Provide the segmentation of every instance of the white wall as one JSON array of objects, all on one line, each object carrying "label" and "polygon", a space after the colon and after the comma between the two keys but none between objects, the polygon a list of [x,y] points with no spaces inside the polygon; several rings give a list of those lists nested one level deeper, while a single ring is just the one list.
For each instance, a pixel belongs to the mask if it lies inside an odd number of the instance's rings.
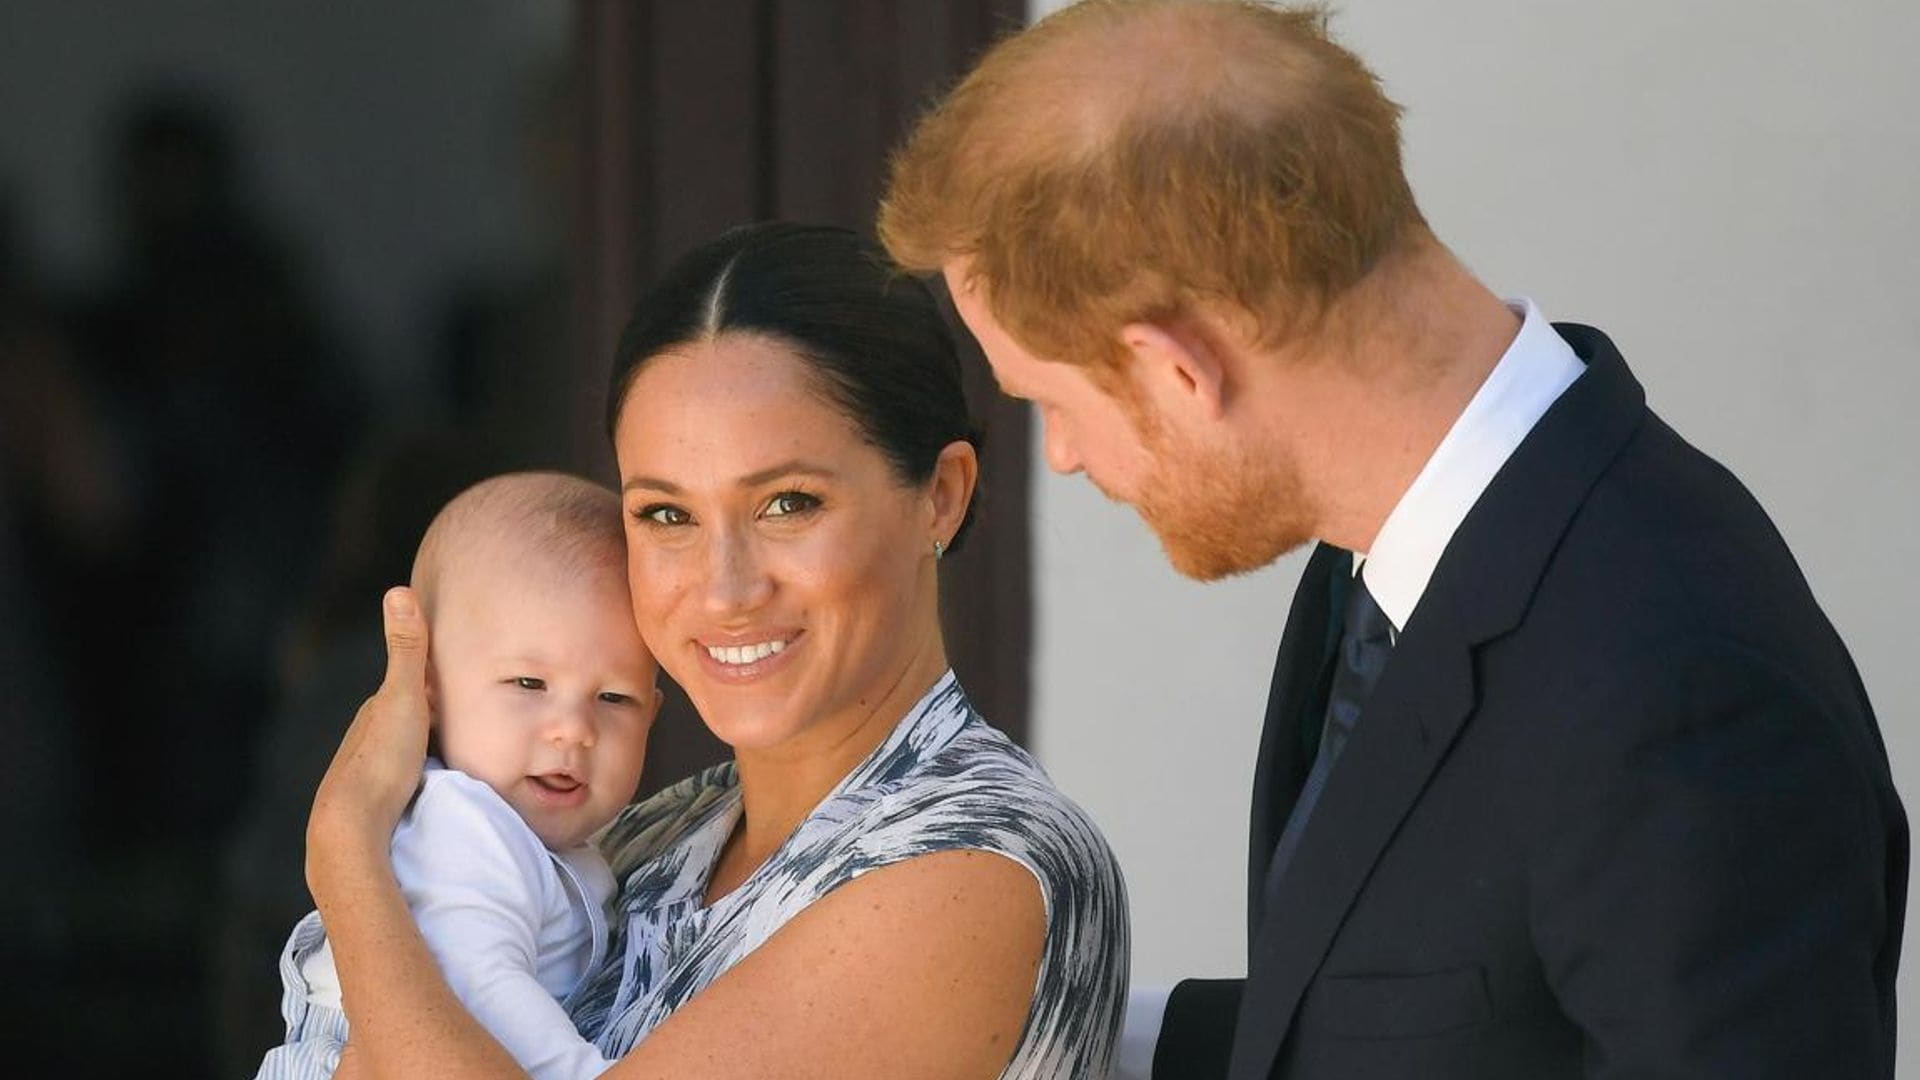
[{"label": "white wall", "polygon": [[[1403,107],[1410,174],[1436,232],[1499,291],[1532,295],[1553,317],[1594,323],[1612,334],[1664,418],[1744,478],[1777,521],[1859,664],[1885,733],[1897,781],[1911,804],[1920,797],[1920,665],[1914,662],[1920,579],[1920,196],[1920,7],[1907,0],[1691,0],[1597,4],[1572,0],[1345,0],[1334,33],[1368,60]],[[1257,576],[1205,587],[1176,578],[1132,513],[1108,506],[1079,478],[1038,480],[1035,744],[1049,771],[1103,823],[1125,866],[1134,906],[1136,981],[1243,971],[1245,825],[1250,777],[1272,657],[1301,560],[1298,555]],[[1902,981],[1903,1032],[1920,1032],[1920,989],[1911,957]],[[1902,1044],[1900,1073],[1920,1075],[1920,1037]]]}]

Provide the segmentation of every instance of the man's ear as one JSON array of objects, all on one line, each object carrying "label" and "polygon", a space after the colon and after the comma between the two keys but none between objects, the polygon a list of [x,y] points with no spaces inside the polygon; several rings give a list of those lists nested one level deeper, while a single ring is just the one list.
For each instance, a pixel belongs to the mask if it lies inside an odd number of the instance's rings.
[{"label": "man's ear", "polygon": [[1138,386],[1162,409],[1182,407],[1197,409],[1202,419],[1218,420],[1227,408],[1229,392],[1227,367],[1219,349],[1202,327],[1183,321],[1163,323],[1135,322],[1121,327],[1120,340],[1133,357],[1129,368]]}]

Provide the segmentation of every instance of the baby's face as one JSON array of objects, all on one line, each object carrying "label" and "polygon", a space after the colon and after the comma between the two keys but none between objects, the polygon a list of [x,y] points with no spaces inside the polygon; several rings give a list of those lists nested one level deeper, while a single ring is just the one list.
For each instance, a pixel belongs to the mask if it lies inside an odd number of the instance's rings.
[{"label": "baby's face", "polygon": [[443,583],[430,631],[436,721],[445,762],[492,786],[528,823],[549,849],[578,845],[615,816],[634,796],[644,763],[646,739],[657,710],[656,667],[636,632],[620,567],[583,573],[529,572],[525,566],[466,566]]}]

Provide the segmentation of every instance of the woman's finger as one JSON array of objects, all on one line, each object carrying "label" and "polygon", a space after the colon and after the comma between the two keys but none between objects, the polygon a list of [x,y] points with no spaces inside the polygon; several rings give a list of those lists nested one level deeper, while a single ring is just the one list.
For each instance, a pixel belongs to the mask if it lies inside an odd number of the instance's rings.
[{"label": "woman's finger", "polygon": [[427,728],[430,723],[427,686],[428,629],[415,592],[403,586],[388,590],[383,603],[383,621],[388,660],[384,681],[374,696],[365,704],[343,743],[343,752],[352,749],[358,759],[351,768],[331,770],[346,773],[344,778],[374,792],[377,807],[395,814],[411,794],[425,750]]},{"label": "woman's finger", "polygon": [[399,586],[387,591],[383,605],[384,628],[387,653],[387,669],[380,693],[397,705],[406,706],[416,698],[424,700],[428,649],[427,627],[414,592],[409,587]]}]

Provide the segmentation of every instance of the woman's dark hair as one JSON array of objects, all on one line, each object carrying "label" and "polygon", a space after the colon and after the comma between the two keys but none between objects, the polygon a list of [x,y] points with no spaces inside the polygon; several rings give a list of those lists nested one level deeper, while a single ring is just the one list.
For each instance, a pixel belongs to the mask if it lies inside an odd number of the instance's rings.
[{"label": "woman's dark hair", "polygon": [[[638,303],[615,353],[606,423],[611,436],[637,373],[653,358],[673,348],[731,332],[760,334],[787,343],[807,365],[824,396],[853,422],[866,441],[883,453],[903,483],[919,485],[931,476],[941,450],[958,440],[980,447],[981,437],[963,395],[960,361],[953,337],[925,284],[896,270],[876,244],[847,229],[776,222],[738,227],[681,257]],[[972,507],[950,545],[956,548],[973,520]]]}]

